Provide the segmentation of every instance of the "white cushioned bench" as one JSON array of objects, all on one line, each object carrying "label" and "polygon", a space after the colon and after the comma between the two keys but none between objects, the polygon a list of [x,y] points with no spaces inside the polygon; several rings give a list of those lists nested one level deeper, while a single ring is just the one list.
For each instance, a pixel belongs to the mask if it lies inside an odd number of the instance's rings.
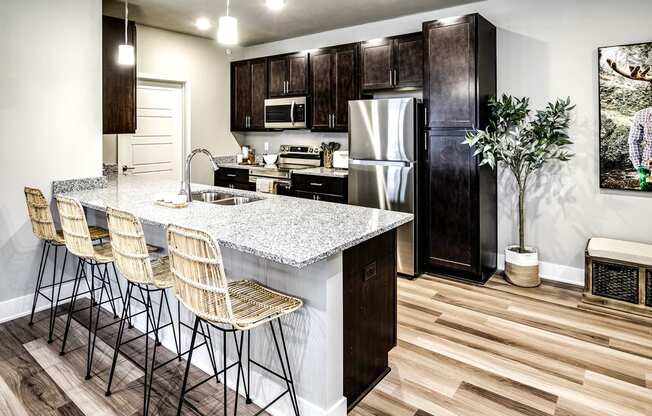
[{"label": "white cushioned bench", "polygon": [[591,238],[586,247],[585,275],[585,287],[583,301],[623,311],[652,316],[652,244],[648,244],[607,238]]}]

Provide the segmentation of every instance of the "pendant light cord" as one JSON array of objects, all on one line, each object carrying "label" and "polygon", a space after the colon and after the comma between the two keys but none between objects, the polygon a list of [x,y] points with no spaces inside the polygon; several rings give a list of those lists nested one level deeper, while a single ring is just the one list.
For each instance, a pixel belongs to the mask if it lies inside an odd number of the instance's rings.
[{"label": "pendant light cord", "polygon": [[125,45],[128,45],[128,0],[125,0]]},{"label": "pendant light cord", "polygon": [[230,0],[227,0],[226,16],[229,16]]}]

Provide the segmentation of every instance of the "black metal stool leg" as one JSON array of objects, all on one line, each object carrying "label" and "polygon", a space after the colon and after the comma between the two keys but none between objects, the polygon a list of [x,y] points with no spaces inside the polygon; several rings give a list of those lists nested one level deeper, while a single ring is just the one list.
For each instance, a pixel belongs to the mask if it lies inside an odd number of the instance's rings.
[{"label": "black metal stool leg", "polygon": [[30,317],[29,326],[33,326],[33,319],[38,299],[40,292],[43,277],[47,263],[47,259],[49,255],[50,242],[44,241],[37,277],[36,287],[34,295],[33,300]]},{"label": "black metal stool leg", "polygon": [[191,365],[191,362],[195,344],[200,318],[196,316],[195,320],[188,357],[181,390],[180,398],[177,411],[177,416],[180,416],[184,400],[188,378],[189,373]]},{"label": "black metal stool leg", "polygon": [[181,338],[179,333],[177,339],[177,332],[175,329],[174,318],[173,318],[170,306],[168,299],[166,290],[162,290],[161,301],[161,308],[164,299],[170,321],[171,327],[173,334],[178,359],[180,360],[181,356]]},{"label": "black metal stool leg", "polygon": [[292,393],[292,388],[288,377],[283,359],[281,352],[273,323],[273,321],[269,321],[273,337],[274,342],[277,352],[281,367],[282,367],[282,371],[290,397],[295,415],[299,416],[297,405],[294,400],[294,396]]},{"label": "black metal stool leg", "polygon": [[[244,332],[240,332],[240,346],[238,346],[237,336],[234,330],[233,333],[237,351],[238,359],[237,375],[235,397],[234,404],[234,416],[237,416],[239,394],[240,376],[243,371],[242,366],[242,345]],[[247,387],[245,384],[245,392],[248,392]],[[226,379],[226,371],[225,373],[225,381]],[[243,383],[244,381],[244,373],[243,375]],[[248,393],[245,394],[248,396]]]},{"label": "black metal stool leg", "polygon": [[[242,376],[242,381],[244,385],[245,395],[248,399],[249,395],[249,390],[247,382],[245,379],[244,369],[242,365],[242,355],[244,347],[244,331],[240,331],[240,342],[238,342],[235,327],[233,333],[238,359],[238,381],[241,374]],[[238,390],[239,384],[239,380],[237,388]]]},{"label": "black metal stool leg", "polygon": [[210,336],[210,325],[207,325],[206,331],[204,331],[204,327],[202,323],[200,323],[200,329],[206,345],[209,357],[214,373],[215,378],[217,383],[220,383],[219,378],[217,367],[216,360],[214,352],[212,340]]},{"label": "black metal stool leg", "polygon": [[227,351],[226,342],[227,340],[226,335],[226,331],[222,331],[222,348],[223,352],[222,356],[223,360],[224,375],[223,380],[223,402],[224,416],[227,416],[228,407],[227,398]]},{"label": "black metal stool leg", "polygon": [[[111,387],[113,378],[115,371],[118,356],[123,336],[125,324],[127,320],[127,315],[129,310],[127,307],[123,307],[123,309],[115,346],[112,364],[107,385],[107,389],[104,396],[111,396]],[[124,304],[129,304],[131,299],[131,292],[134,285],[129,281],[126,290],[126,296],[124,299]]]},{"label": "black metal stool leg", "polygon": [[61,289],[63,284],[67,259],[68,251],[66,247],[62,245],[64,252],[64,257],[58,286],[56,298],[55,298],[54,294],[55,290],[54,278],[53,283],[51,295],[54,303],[53,309],[53,313],[51,314],[50,329],[49,328],[48,344],[51,344],[53,341],[53,336],[56,323],[57,312],[58,310],[60,297],[61,293]]},{"label": "black metal stool leg", "polygon": [[[124,302],[125,298],[123,295],[123,293],[118,275],[115,264],[113,261],[111,264],[112,266],[115,279],[118,289],[119,296],[123,303],[123,308],[125,308],[125,306]],[[128,319],[131,319],[130,315]]]},{"label": "black metal stool leg", "polygon": [[[105,264],[105,270],[103,276],[103,280],[105,280],[108,288],[107,295],[110,301],[110,305],[113,313],[113,319],[117,319],[118,317],[114,294],[111,283],[108,270],[108,264]],[[121,293],[120,297],[123,299]],[[117,274],[116,276],[116,282],[117,280]]]},{"label": "black metal stool leg", "polygon": [[[155,324],[154,331],[155,329],[156,341],[156,346],[161,346],[162,344],[159,335],[161,318],[163,307],[163,296],[161,296],[158,313]],[[152,320],[154,317],[154,312],[153,303],[152,306]],[[149,290],[148,292],[148,297],[150,297]],[[164,292],[164,290],[161,291]]]},{"label": "black metal stool leg", "polygon": [[279,317],[277,320],[279,326],[279,330],[281,337],[282,346],[284,351],[285,359],[287,364],[288,372],[291,388],[291,397],[293,397],[293,401],[295,406],[295,412],[297,416],[299,416],[298,401],[296,394],[296,389],[295,389],[293,377],[291,369],[289,357],[287,351],[286,344],[282,327],[282,323]]},{"label": "black metal stool leg", "polygon": [[68,315],[61,347],[60,354],[61,356],[65,355],[65,348],[74,310],[74,308],[78,294],[81,280],[82,278],[82,274],[85,274],[83,270],[83,260],[79,258],[78,262],[75,280],[74,280],[72,297],[69,306]]},{"label": "black metal stool leg", "polygon": [[[91,374],[95,348],[101,312],[101,306],[103,302],[103,297],[105,289],[106,281],[102,278],[102,284],[100,288],[100,294],[94,328],[92,326],[92,312],[89,312],[91,319],[89,319],[89,340],[87,360],[87,369],[86,380],[91,379]],[[92,263],[91,264],[92,275],[94,276],[96,266],[99,269],[101,265]],[[92,306],[88,311],[92,311]],[[105,266],[105,272],[106,270],[106,264]]]},{"label": "black metal stool leg", "polygon": [[[147,292],[147,297],[143,296],[144,300],[146,315],[145,345],[144,375],[144,393],[146,393],[148,384],[147,382],[148,378],[148,373],[149,333],[149,325],[150,321],[149,316],[149,306],[150,308],[149,299],[149,292]],[[147,416],[146,410],[147,398],[143,397],[143,416]],[[142,289],[139,284],[138,287],[142,296],[143,294]]]},{"label": "black metal stool leg", "polygon": [[[58,254],[58,245],[54,245],[54,259],[52,275],[51,291],[49,312],[48,331],[48,343],[52,343],[52,339],[54,312],[54,294],[56,283],[56,277]],[[42,283],[43,279],[41,279],[41,287]]]},{"label": "black metal stool leg", "polygon": [[[150,404],[153,381],[154,372],[156,364],[156,355],[157,351],[158,343],[155,342],[154,344],[151,363],[151,367],[149,371],[149,384],[147,384],[147,379],[145,379],[145,406],[143,415],[146,416],[148,415],[149,405]],[[147,292],[147,300],[149,305],[148,309],[152,314],[152,321],[153,319],[154,311],[149,290]],[[156,325],[157,330],[160,323],[160,319],[161,311],[163,305],[161,304],[159,309],[159,313]],[[149,339],[149,334],[145,336]],[[147,362],[145,362],[145,366],[147,366]]]},{"label": "black metal stool leg", "polygon": [[[155,342],[159,344],[158,332],[156,327],[156,323],[153,316],[151,318],[149,314],[146,314],[148,323],[151,324],[152,327],[155,332]],[[142,301],[143,301],[143,304],[147,305],[147,301],[143,289],[139,284],[138,288],[140,292]],[[148,295],[149,297],[149,293],[147,290]]]},{"label": "black metal stool leg", "polygon": [[251,330],[250,330],[248,331],[247,332],[247,380],[246,384],[248,387],[246,391],[246,399],[245,403],[251,405],[252,401],[249,394],[250,386],[251,388],[250,381],[250,372],[251,368],[250,357],[251,335]]}]

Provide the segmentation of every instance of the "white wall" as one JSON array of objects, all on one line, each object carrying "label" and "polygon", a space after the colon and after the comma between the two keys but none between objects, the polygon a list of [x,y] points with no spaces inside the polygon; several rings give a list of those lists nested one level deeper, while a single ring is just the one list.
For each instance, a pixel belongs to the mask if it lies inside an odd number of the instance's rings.
[{"label": "white wall", "polygon": [[1,0],[0,5],[0,107],[0,227],[0,276],[1,280],[0,301],[28,294],[34,290],[36,272],[40,251],[28,220],[23,191],[25,185],[40,187],[49,198],[52,180],[101,176],[102,152],[101,129],[101,0],[63,0],[55,2],[48,0]]},{"label": "white wall", "polygon": [[[236,154],[240,148],[229,130],[230,102],[229,63],[233,56],[238,56],[238,49],[234,50],[234,55],[228,56],[223,48],[219,47],[215,41],[154,28],[137,25],[137,58],[138,72],[170,79],[186,81],[190,82],[191,108],[191,148],[205,147],[215,155]],[[198,158],[193,164],[193,182],[213,184],[213,174],[208,161]]]},{"label": "white wall", "polygon": [[[558,97],[570,96],[577,108],[571,132],[577,157],[568,164],[545,172],[531,190],[527,206],[527,242],[540,248],[542,260],[571,268],[560,269],[580,279],[585,241],[591,236],[604,236],[642,241],[652,243],[652,226],[649,218],[652,211],[652,195],[601,191],[598,182],[598,109],[597,86],[597,47],[652,40],[652,3],[648,0],[577,0],[489,0],[463,6],[388,20],[245,48],[244,54],[246,58],[315,48],[420,30],[423,21],[475,12],[481,13],[498,27],[498,92],[531,97],[532,104],[537,108]],[[516,240],[517,235],[513,181],[504,172],[499,173],[499,249]]]}]

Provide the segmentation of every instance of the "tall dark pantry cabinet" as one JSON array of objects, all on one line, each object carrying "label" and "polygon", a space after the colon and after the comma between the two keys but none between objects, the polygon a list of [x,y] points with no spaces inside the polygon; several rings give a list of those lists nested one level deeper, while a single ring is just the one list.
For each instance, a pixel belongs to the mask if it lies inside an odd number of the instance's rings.
[{"label": "tall dark pantry cabinet", "polygon": [[479,282],[485,282],[496,269],[497,245],[497,204],[496,173],[487,166],[479,167],[479,158],[473,156],[473,150],[462,142],[467,131],[486,126],[488,117],[487,100],[496,94],[496,28],[479,14],[423,23],[424,45],[424,101],[427,113],[425,149],[421,182],[423,223],[421,247],[424,271],[446,274]]}]

